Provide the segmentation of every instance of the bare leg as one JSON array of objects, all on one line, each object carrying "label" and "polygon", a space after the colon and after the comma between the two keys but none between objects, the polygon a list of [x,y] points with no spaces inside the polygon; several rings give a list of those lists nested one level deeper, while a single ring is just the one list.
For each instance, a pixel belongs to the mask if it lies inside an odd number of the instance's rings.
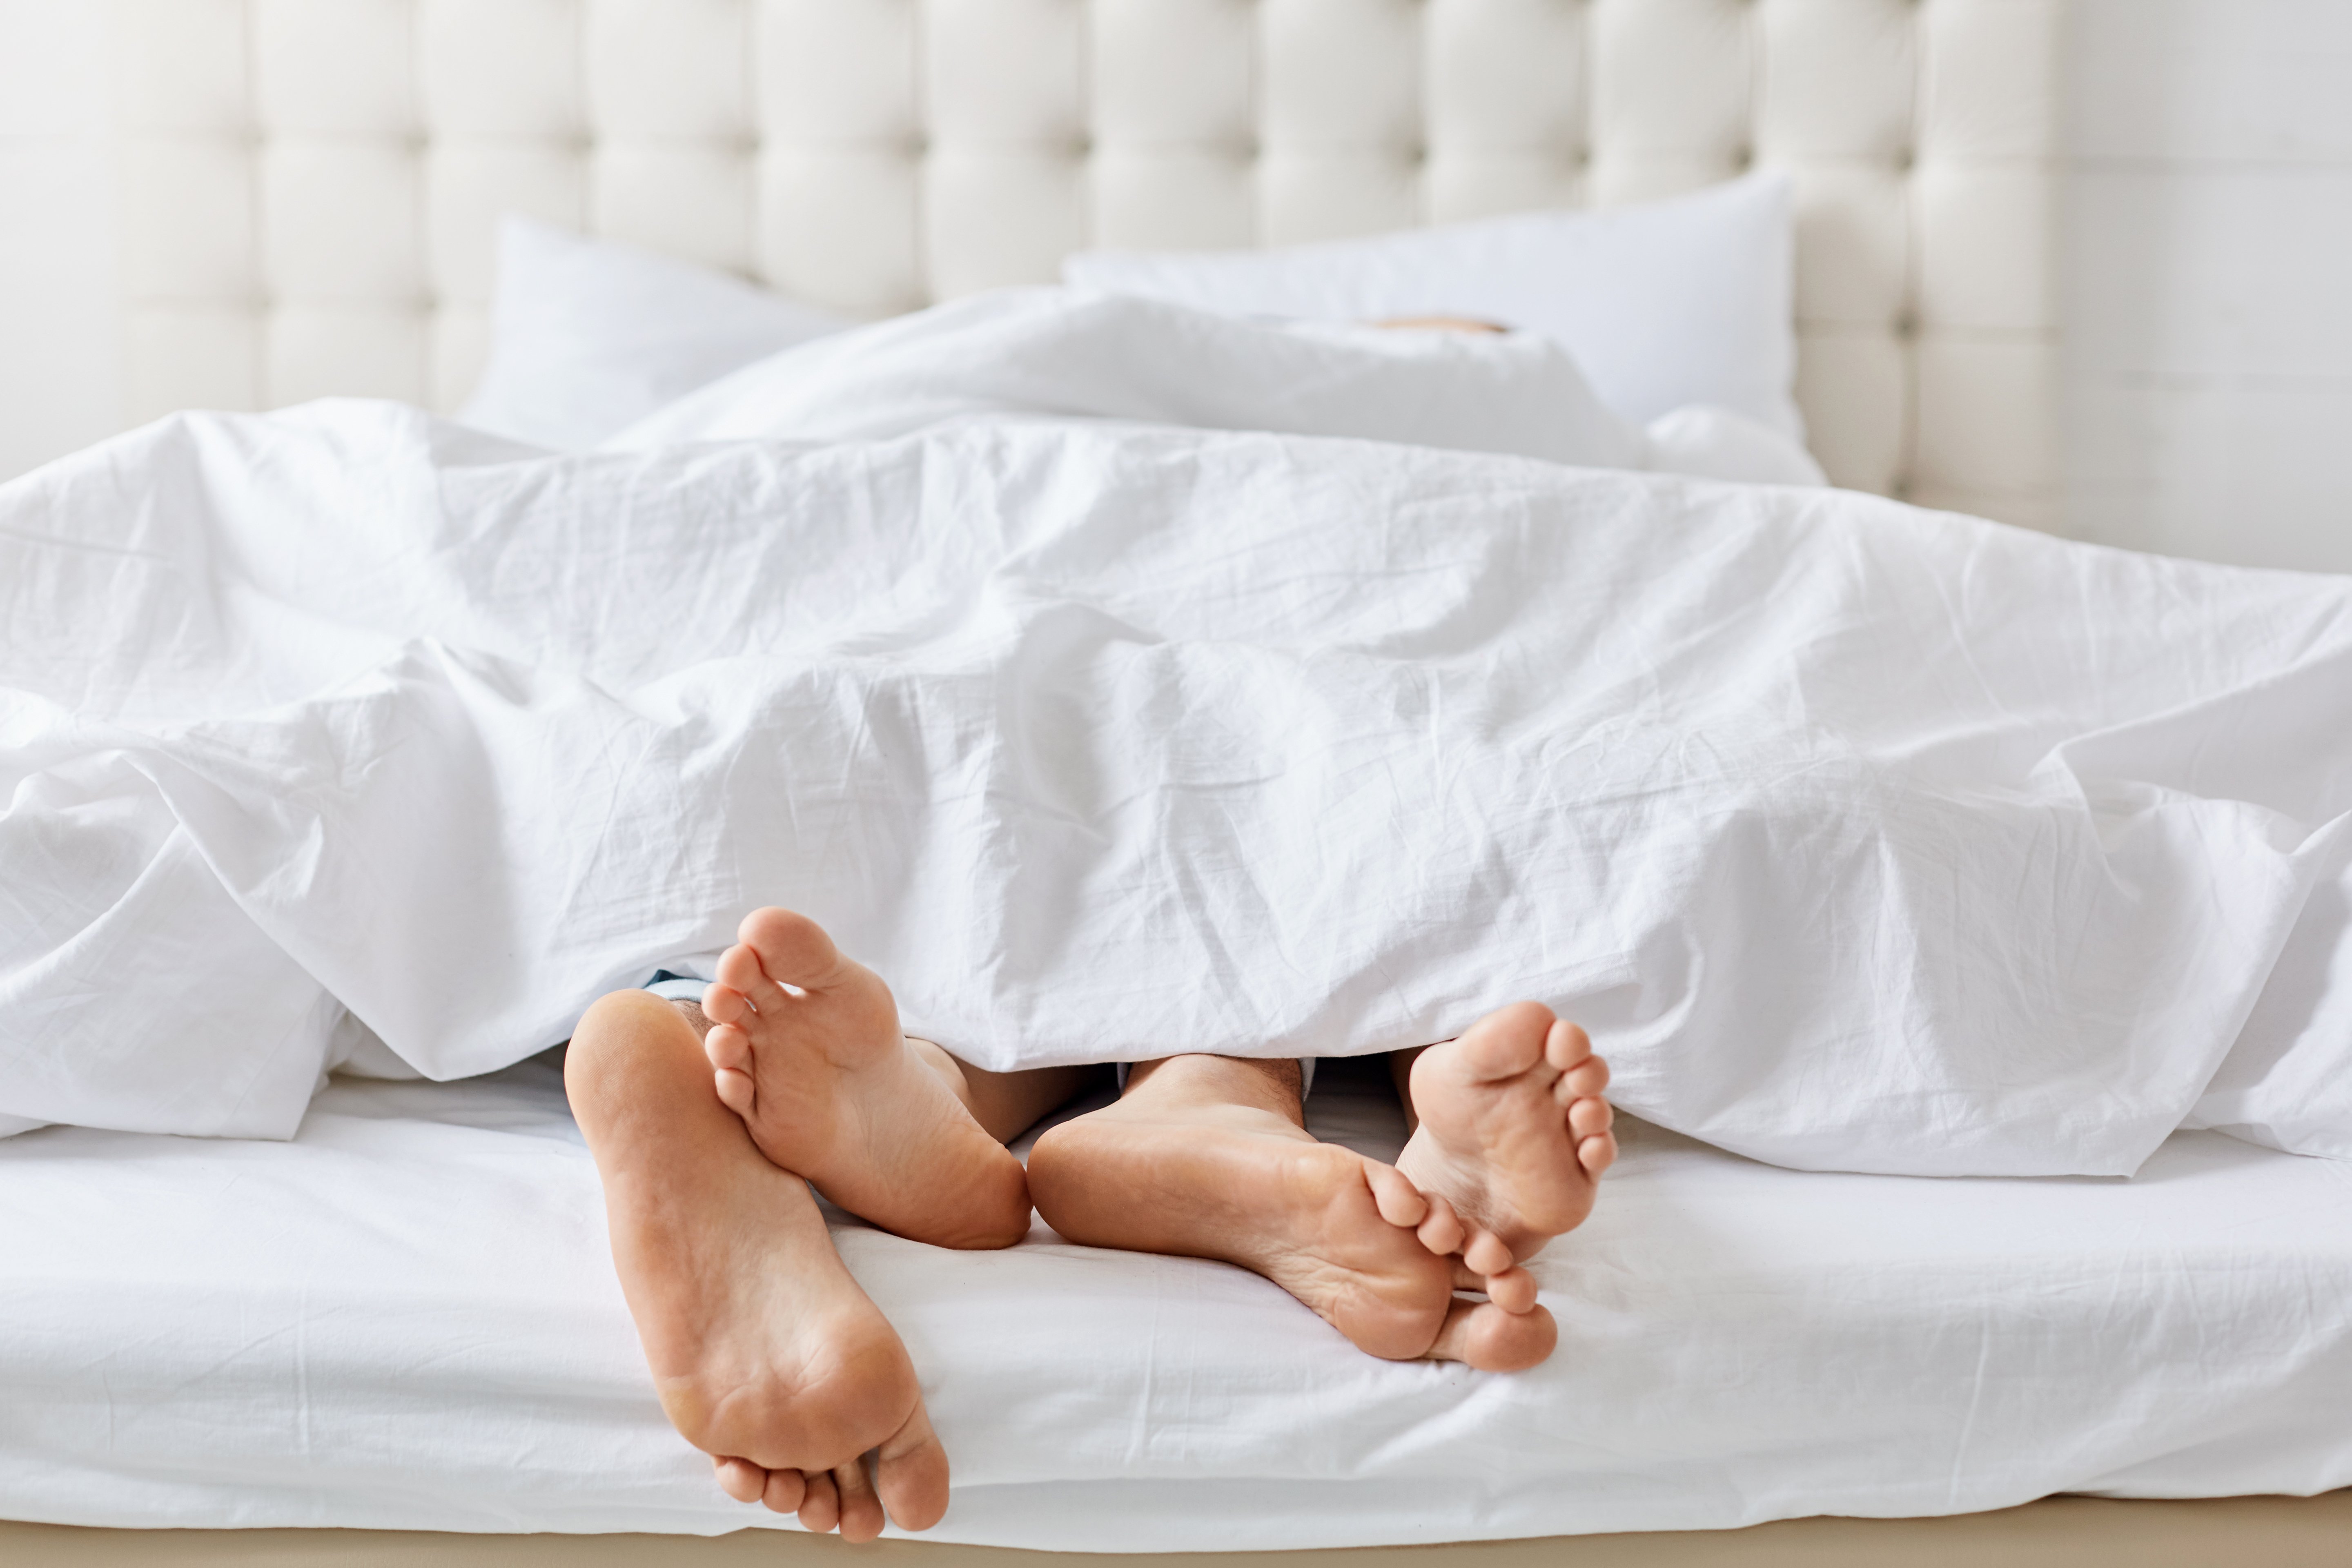
[{"label": "bare leg", "polygon": [[1503,1371],[1531,1365],[1550,1353],[1557,1329],[1527,1289],[1523,1310],[1455,1300],[1456,1265],[1414,1234],[1430,1207],[1395,1170],[1308,1135],[1299,1115],[1297,1063],[1189,1055],[1138,1066],[1118,1104],[1055,1127],[1038,1139],[1028,1169],[1039,1213],[1065,1237],[1090,1245],[1223,1259],[1279,1283],[1367,1352],[1388,1359],[1435,1358]]},{"label": "bare leg", "polygon": [[1581,1223],[1592,1207],[1599,1179],[1617,1155],[1611,1109],[1602,1097],[1609,1072],[1581,1029],[1533,1003],[1520,1003],[1488,1014],[1455,1040],[1391,1055],[1391,1065],[1413,1131],[1397,1164],[1439,1212],[1423,1232],[1431,1244],[1459,1251],[1474,1271],[1495,1274],[1532,1257],[1553,1237]]},{"label": "bare leg", "polygon": [[980,1126],[999,1142],[1009,1145],[1038,1121],[1078,1096],[1094,1081],[1108,1082],[1102,1067],[1060,1067],[998,1072],[971,1066],[932,1042],[909,1037],[909,1043],[927,1065],[942,1078]]},{"label": "bare leg", "polygon": [[1389,1052],[1386,1058],[1392,1084],[1404,1114],[1409,1136],[1419,1129],[1419,1118],[1412,1099],[1411,1078],[1412,1066],[1428,1047],[1413,1047]]},{"label": "bare leg", "polygon": [[[885,1510],[905,1528],[924,1529],[938,1521],[948,1501],[948,1464],[925,1413],[913,1368],[898,1337],[839,1261],[804,1182],[764,1159],[735,1115],[719,1101],[694,1029],[674,1006],[635,990],[602,998],[583,1020],[565,1059],[566,1089],[604,1183],[615,1266],[666,1411],[686,1439],[713,1456],[721,1485],[735,1498],[800,1514],[804,1524],[861,1541],[880,1533]],[[862,1461],[875,1453],[879,1496]]]}]

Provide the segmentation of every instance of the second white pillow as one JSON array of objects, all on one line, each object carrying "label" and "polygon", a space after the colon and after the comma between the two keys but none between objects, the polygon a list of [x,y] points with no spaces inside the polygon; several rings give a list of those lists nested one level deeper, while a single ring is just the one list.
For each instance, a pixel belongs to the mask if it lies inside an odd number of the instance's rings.
[{"label": "second white pillow", "polygon": [[1791,190],[1785,174],[1760,173],[1675,199],[1614,209],[1534,213],[1364,238],[1261,251],[1079,254],[1064,263],[1065,281],[1090,289],[1147,297],[1229,314],[1354,321],[1433,315],[1475,318],[1538,333],[1567,347],[1604,404],[1638,425],[1692,404],[1724,407],[1801,441],[1803,425],[1794,403]]},{"label": "second white pillow", "polygon": [[844,319],[709,268],[577,234],[522,217],[509,216],[501,226],[490,354],[482,379],[457,417],[497,435],[563,450],[589,447],[687,393],[765,356],[851,325]]}]

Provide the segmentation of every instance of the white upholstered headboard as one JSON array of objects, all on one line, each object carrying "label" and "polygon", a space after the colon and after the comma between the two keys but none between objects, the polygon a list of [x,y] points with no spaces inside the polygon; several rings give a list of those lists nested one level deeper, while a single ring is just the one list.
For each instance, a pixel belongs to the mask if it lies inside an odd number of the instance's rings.
[{"label": "white upholstered headboard", "polygon": [[397,396],[447,409],[467,391],[483,354],[496,216],[509,208],[739,270],[827,306],[878,314],[998,284],[1047,280],[1071,248],[1277,244],[1549,205],[1616,203],[1679,192],[1763,163],[1790,170],[1800,193],[1800,395],[1817,454],[1840,483],[2046,527],[2057,521],[2053,228],[2058,0],[118,0],[126,374],[132,412],[270,406],[332,392]]}]

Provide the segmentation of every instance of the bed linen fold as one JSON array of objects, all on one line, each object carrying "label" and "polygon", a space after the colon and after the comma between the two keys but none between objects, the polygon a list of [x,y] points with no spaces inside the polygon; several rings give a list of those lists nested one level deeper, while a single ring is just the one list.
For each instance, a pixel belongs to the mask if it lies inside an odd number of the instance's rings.
[{"label": "bed linen fold", "polygon": [[[180,416],[0,489],[0,1115],[100,1128],[289,1135],[339,1029],[363,1027],[432,1078],[491,1071],[563,1038],[587,1002],[679,954],[710,952],[761,901],[803,908],[893,982],[908,1026],[991,1068],[1167,1054],[1349,1055],[1445,1037],[1498,1003],[1534,995],[1591,1027],[1627,1110],[1727,1149],[1789,1166],[1923,1174],[2126,1173],[2191,1112],[2292,941],[2338,951],[2347,837],[2352,634],[2345,581],[2137,557],[1847,493],[1716,484],[1365,440],[1172,428],[1033,413],[860,441],[743,440],[557,458],[383,405],[331,402],[271,416]],[[2342,1059],[2325,963],[2265,1000],[2266,1041],[2307,1068]]]}]

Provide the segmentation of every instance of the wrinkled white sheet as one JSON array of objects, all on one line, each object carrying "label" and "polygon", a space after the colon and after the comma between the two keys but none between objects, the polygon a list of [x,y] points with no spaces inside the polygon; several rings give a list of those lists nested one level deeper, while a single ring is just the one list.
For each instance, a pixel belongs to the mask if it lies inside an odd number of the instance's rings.
[{"label": "wrinkled white sheet", "polygon": [[[923,425],[943,368],[910,366],[900,412],[875,380],[850,429],[761,425],[766,438],[552,458],[376,404],[167,421],[0,489],[0,1115],[132,1130],[289,1134],[337,1041],[366,1029],[432,1077],[486,1072],[561,1039],[594,994],[724,942],[743,910],[770,900],[807,909],[893,981],[910,1026],[990,1067],[1196,1051],[1348,1054],[1442,1038],[1498,1002],[1532,994],[1584,1019],[1613,1058],[1627,1109],[1724,1147],[1793,1166],[1929,1173],[2126,1173],[2192,1110],[2292,938],[2326,957],[2343,948],[2342,900],[2307,901],[2344,870],[2352,689],[2347,583],[2134,557],[1841,493],[1707,484],[1361,440],[1142,427],[1011,407],[886,441],[856,431]],[[2341,1084],[2346,1004],[2326,962],[2264,1000],[2263,1048]]]},{"label": "wrinkled white sheet", "polygon": [[1242,321],[1168,303],[1058,289],[1004,289],[871,325],[758,362],[682,397],[610,437],[605,446],[622,449],[733,438],[878,439],[965,418],[1051,414],[1187,426],[1339,436],[1760,483],[1821,485],[1825,477],[1802,447],[1772,427],[1723,407],[1685,405],[1637,428],[1602,404],[1569,353],[1544,336]]},{"label": "wrinkled white sheet", "polygon": [[[2130,1181],[1927,1181],[1780,1172],[1633,1123],[1596,1216],[1534,1262],[1561,1347],[1543,1366],[1516,1376],[1370,1359],[1270,1283],[1225,1265],[1069,1247],[1043,1226],[1006,1253],[947,1253],[846,1223],[835,1244],[908,1343],[954,1470],[941,1539],[1046,1549],[1105,1551],[1298,1548],[1742,1524],[1820,1512],[1885,1517],[2000,1508],[2059,1489],[2151,1497],[2321,1491],[2352,1479],[2352,1167],[2273,1153],[2209,1133],[2177,1135]],[[787,1521],[728,1501],[661,1415],[610,1265],[596,1177],[543,1062],[466,1084],[331,1087],[291,1143],[194,1141],[58,1129],[0,1146],[0,1516],[87,1525],[714,1532]],[[1318,1131],[1392,1157],[1398,1117],[1327,1071],[1308,1110]]]}]

